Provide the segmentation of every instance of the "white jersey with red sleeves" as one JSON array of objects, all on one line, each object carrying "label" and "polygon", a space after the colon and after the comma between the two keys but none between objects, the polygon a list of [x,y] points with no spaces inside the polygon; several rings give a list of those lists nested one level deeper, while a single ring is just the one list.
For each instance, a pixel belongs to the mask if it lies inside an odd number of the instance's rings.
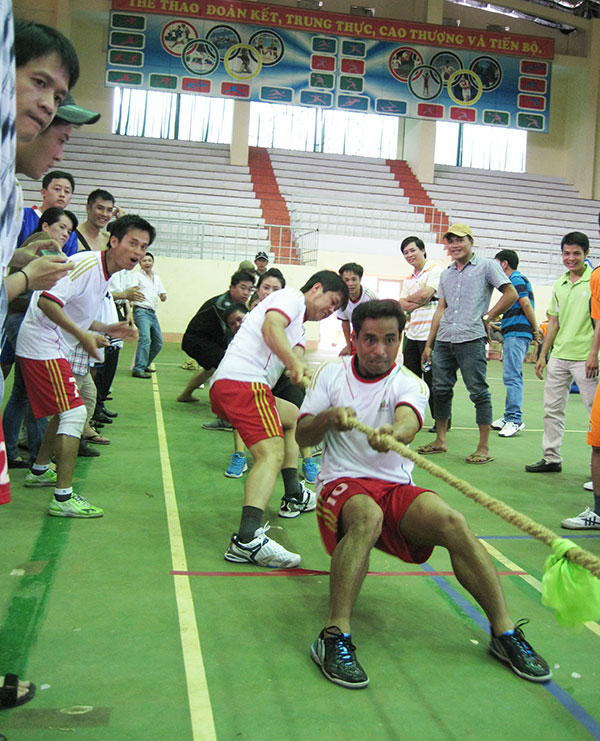
[{"label": "white jersey with red sleeves", "polygon": [[[323,364],[315,374],[300,410],[299,417],[306,415],[316,415],[331,407],[349,407],[355,410],[358,420],[375,429],[385,424],[393,424],[396,410],[401,405],[408,405],[414,410],[422,426],[429,393],[426,384],[410,371],[402,366],[394,365],[386,375],[373,379],[364,379],[357,375],[355,368],[356,356],[346,356]],[[319,480],[323,485],[342,477],[358,478],[367,477],[411,485],[414,463],[395,452],[380,453],[369,447],[365,434],[356,430],[341,432],[330,430],[325,435],[321,469]]]},{"label": "white jersey with red sleeves", "polygon": [[336,315],[338,319],[343,320],[351,321],[352,312],[360,304],[377,299],[376,294],[370,289],[361,286],[361,292],[358,298],[354,302],[350,297],[346,308],[337,310]]},{"label": "white jersey with red sleeves", "polygon": [[271,311],[279,312],[288,319],[289,323],[285,330],[286,335],[291,347],[299,345],[305,348],[305,332],[303,324],[306,310],[304,294],[296,289],[286,288],[272,293],[247,314],[240,328],[229,345],[223,358],[211,380],[211,384],[218,380],[224,379],[248,382],[263,382],[272,389],[286,367],[266,344],[262,334],[262,327],[267,313]]},{"label": "white jersey with red sleeves", "polygon": [[32,294],[30,304],[19,332],[16,351],[18,356],[34,359],[68,358],[78,341],[74,336],[60,328],[46,316],[38,306],[39,296],[44,296],[60,305],[69,319],[86,331],[97,318],[103,298],[107,291],[110,279],[106,266],[106,252],[95,252],[85,251],[69,257],[76,266],[51,289],[46,291],[37,291]]}]

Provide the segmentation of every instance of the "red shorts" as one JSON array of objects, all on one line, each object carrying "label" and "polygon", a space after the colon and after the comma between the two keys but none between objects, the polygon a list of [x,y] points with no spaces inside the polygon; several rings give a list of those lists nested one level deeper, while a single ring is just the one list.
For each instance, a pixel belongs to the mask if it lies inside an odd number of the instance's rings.
[{"label": "red shorts", "polygon": [[283,430],[275,400],[271,390],[266,384],[255,382],[244,382],[228,380],[218,380],[211,386],[210,395],[212,410],[216,415],[229,421],[235,428],[248,448],[263,440],[275,437],[283,437]]},{"label": "red shorts", "polygon": [[593,405],[590,417],[587,438],[587,444],[594,447],[600,447],[600,384],[595,393]]},{"label": "red shorts", "polygon": [[83,405],[84,403],[80,396],[70,364],[65,358],[58,358],[43,360],[19,357],[18,361],[25,383],[34,416],[36,419],[57,414]]},{"label": "red shorts", "polygon": [[408,563],[422,563],[427,561],[433,551],[433,547],[414,546],[406,543],[399,528],[399,524],[407,509],[420,494],[429,490],[414,486],[367,478],[340,478],[324,486],[319,494],[317,505],[317,516],[321,537],[328,553],[332,554],[340,538],[338,523],[342,507],[350,497],[361,494],[368,496],[378,504],[383,513],[382,531],[375,547]]},{"label": "red shorts", "polygon": [[2,425],[0,421],[0,505],[5,504],[10,502],[10,484],[6,449]]}]

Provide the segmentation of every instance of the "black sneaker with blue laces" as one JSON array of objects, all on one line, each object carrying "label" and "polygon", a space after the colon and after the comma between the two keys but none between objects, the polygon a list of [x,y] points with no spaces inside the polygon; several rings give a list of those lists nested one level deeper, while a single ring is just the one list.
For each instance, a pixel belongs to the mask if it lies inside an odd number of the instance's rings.
[{"label": "black sneaker with blue laces", "polygon": [[320,668],[325,677],[334,683],[349,688],[357,689],[366,687],[370,680],[356,658],[355,652],[356,648],[352,643],[349,635],[344,634],[337,626],[330,626],[323,629],[312,645],[310,653],[312,659]]},{"label": "black sneaker with blue laces", "polygon": [[526,618],[516,622],[513,634],[496,636],[492,633],[488,651],[500,660],[509,664],[512,670],[524,679],[535,682],[548,682],[552,677],[552,673],[547,663],[532,647],[526,640],[521,627],[529,622]]}]

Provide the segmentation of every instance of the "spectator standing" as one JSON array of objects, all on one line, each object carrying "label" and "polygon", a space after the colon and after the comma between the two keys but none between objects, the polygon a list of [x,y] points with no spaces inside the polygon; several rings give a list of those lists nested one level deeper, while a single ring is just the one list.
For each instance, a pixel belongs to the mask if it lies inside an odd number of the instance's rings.
[{"label": "spectator standing", "polygon": [[133,276],[138,288],[144,295],[144,299],[133,301],[133,318],[139,332],[139,336],[132,376],[138,378],[150,378],[150,366],[162,348],[162,335],[156,311],[159,301],[164,303],[167,299],[167,295],[161,280],[157,273],[153,271],[154,257],[151,252],[146,252],[140,263],[141,270]]}]

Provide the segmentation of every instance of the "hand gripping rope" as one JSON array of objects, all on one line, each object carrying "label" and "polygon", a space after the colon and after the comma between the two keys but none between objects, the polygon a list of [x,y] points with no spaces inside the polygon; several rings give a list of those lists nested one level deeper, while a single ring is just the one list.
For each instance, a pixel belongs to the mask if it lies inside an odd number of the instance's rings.
[{"label": "hand gripping rope", "polygon": [[[443,481],[521,530],[551,547],[554,553],[546,559],[542,584],[542,603],[556,610],[556,619],[565,626],[578,625],[586,621],[600,619],[600,559],[590,552],[581,548],[570,540],[560,537],[555,533],[497,499],[493,498],[420,455],[388,434],[382,434],[380,439],[390,451],[396,452]],[[368,436],[376,431],[351,416],[348,420],[349,425]]]}]

